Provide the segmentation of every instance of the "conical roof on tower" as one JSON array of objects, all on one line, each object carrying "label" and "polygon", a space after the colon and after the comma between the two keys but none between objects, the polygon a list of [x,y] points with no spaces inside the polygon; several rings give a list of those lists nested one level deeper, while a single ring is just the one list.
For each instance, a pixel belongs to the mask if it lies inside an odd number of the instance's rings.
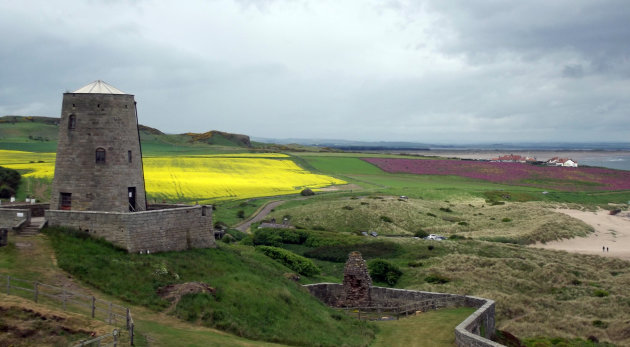
[{"label": "conical roof on tower", "polygon": [[112,86],[101,80],[97,80],[89,84],[74,91],[73,93],[83,93],[104,94],[126,94],[126,93]]}]

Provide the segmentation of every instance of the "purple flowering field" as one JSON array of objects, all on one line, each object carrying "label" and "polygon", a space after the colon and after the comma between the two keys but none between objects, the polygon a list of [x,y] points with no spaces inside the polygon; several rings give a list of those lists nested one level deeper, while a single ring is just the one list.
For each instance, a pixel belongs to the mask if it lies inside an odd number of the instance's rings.
[{"label": "purple flowering field", "polygon": [[508,163],[473,161],[449,160],[398,159],[392,158],[361,158],[365,161],[375,165],[388,173],[406,173],[428,175],[453,175],[499,183],[543,187],[551,189],[570,191],[583,190],[604,190],[608,191],[617,190],[630,190],[630,171],[616,170],[604,168],[584,167],[573,168],[569,167],[559,167],[537,166],[521,163]]}]

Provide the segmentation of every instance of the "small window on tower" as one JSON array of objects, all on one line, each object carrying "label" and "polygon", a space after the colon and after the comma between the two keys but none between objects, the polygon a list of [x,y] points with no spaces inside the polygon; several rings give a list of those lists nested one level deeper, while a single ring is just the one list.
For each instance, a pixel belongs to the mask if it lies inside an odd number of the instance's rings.
[{"label": "small window on tower", "polygon": [[132,151],[128,151],[128,162],[131,163],[132,161]]},{"label": "small window on tower", "polygon": [[74,115],[70,115],[68,121],[68,129],[75,129],[76,125],[76,116]]},{"label": "small window on tower", "polygon": [[62,210],[71,210],[71,193],[60,192],[60,204],[59,208]]},{"label": "small window on tower", "polygon": [[106,153],[105,149],[101,148],[97,148],[99,149],[96,149],[96,155],[95,160],[97,164],[102,163],[104,164],[106,161]]}]

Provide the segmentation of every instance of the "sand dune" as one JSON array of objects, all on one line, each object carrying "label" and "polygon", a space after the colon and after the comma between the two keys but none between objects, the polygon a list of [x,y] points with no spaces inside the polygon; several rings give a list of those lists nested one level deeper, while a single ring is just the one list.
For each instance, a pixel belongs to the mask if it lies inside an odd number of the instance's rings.
[{"label": "sand dune", "polygon": [[[616,215],[609,215],[609,211],[601,210],[595,212],[566,209],[559,209],[553,211],[564,213],[572,217],[579,219],[592,226],[596,231],[587,237],[579,237],[558,241],[548,242],[544,244],[539,243],[533,246],[539,248],[552,249],[585,254],[592,254],[610,257],[615,257],[627,260],[630,260],[630,212],[623,212]],[[607,247],[609,251],[603,251],[601,247]]]}]

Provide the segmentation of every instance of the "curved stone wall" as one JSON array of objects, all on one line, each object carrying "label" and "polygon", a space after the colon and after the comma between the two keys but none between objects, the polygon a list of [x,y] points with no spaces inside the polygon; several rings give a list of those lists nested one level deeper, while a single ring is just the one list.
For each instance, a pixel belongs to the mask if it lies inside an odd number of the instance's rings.
[{"label": "curved stone wall", "polygon": [[[398,289],[381,287],[371,287],[371,301],[374,306],[394,307],[403,303],[422,302],[421,311],[452,307],[473,307],[478,309],[455,328],[455,340],[457,346],[490,347],[504,346],[490,340],[493,336],[495,331],[495,302],[488,299],[470,296]],[[320,283],[303,286],[314,296],[329,306],[335,306],[343,292],[343,285],[335,283]]]}]

